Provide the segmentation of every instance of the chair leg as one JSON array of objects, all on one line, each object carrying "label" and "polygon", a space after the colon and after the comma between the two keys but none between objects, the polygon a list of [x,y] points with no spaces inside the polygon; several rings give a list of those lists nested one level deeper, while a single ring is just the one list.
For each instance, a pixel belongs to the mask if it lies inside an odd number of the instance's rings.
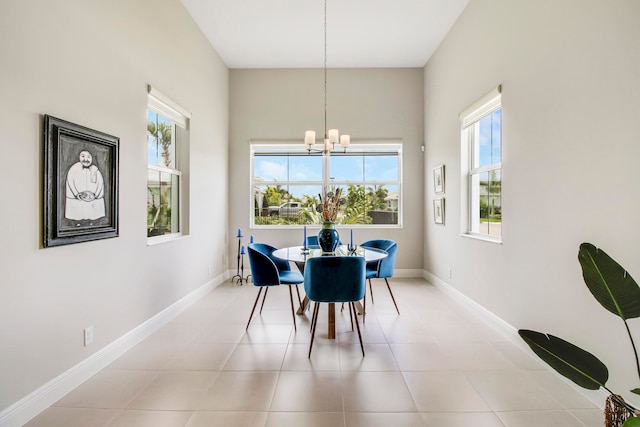
[{"label": "chair leg", "polygon": [[365,323],[366,315],[366,284],[365,286],[365,290],[363,300],[363,305],[362,314],[363,324]]},{"label": "chair leg", "polygon": [[302,302],[300,294],[298,285],[295,285],[296,290],[299,303],[299,307],[302,306]]},{"label": "chair leg", "polygon": [[[358,334],[360,342],[363,358],[365,355],[364,348],[362,338],[359,324],[356,316],[356,321],[355,321]],[[354,302],[350,302],[350,307],[351,305],[353,309],[355,312],[355,306]]]},{"label": "chair leg", "polygon": [[297,333],[297,329],[295,315],[295,310],[293,300],[293,295],[292,291],[291,286],[288,286],[290,295],[290,299],[292,315],[294,327],[294,329]]},{"label": "chair leg", "polygon": [[371,300],[373,305],[374,303],[372,287],[372,284],[371,279],[368,279],[369,285],[371,296]]},{"label": "chair leg", "polygon": [[393,294],[388,281],[386,277],[385,280],[385,281],[389,291],[392,298],[392,300],[396,309],[398,314],[400,314],[399,310],[397,305]]},{"label": "chair leg", "polygon": [[[248,330],[248,328],[254,313],[256,307],[263,289],[261,286],[259,289],[259,291],[254,304],[250,315],[249,320],[246,327],[246,330]],[[265,294],[266,296],[266,291]]]},{"label": "chair leg", "polygon": [[266,286],[265,291],[262,302],[260,310],[260,314],[262,313],[263,307],[266,299],[267,293],[269,288],[267,287]]},{"label": "chair leg", "polygon": [[[354,314],[352,313],[356,310],[352,310],[352,305],[350,304],[348,304],[349,308],[350,319],[351,323],[352,331],[354,330],[353,320]],[[343,305],[344,307],[344,302]]]},{"label": "chair leg", "polygon": [[311,334],[311,339],[309,349],[308,358],[310,358],[313,344],[316,330],[318,314],[319,310],[319,304],[318,302],[314,302],[314,307],[312,316],[311,329],[312,327]]}]

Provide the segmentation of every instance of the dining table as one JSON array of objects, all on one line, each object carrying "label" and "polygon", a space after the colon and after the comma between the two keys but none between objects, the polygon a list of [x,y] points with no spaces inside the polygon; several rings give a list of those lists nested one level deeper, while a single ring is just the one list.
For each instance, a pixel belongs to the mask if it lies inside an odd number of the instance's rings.
[{"label": "dining table", "polygon": [[[355,256],[364,257],[366,262],[378,261],[388,256],[387,252],[381,249],[358,246],[352,247],[345,245],[339,245],[333,253],[326,253],[318,246],[311,246],[307,248],[300,246],[285,247],[278,249],[271,254],[278,258],[295,263],[300,272],[304,275],[304,265],[309,258],[313,257],[330,255],[331,256]],[[328,303],[328,331],[327,335],[329,339],[335,339],[336,334],[335,315],[335,303]],[[309,299],[305,296],[297,312],[298,315],[303,315],[309,307]],[[356,303],[359,312],[363,313],[362,304]]]}]

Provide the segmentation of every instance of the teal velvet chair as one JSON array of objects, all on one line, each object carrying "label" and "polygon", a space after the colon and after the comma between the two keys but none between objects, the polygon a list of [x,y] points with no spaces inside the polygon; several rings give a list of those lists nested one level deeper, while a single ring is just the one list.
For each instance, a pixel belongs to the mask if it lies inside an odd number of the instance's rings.
[{"label": "teal velvet chair", "polygon": [[[387,279],[393,276],[395,264],[397,244],[394,240],[377,239],[375,240],[370,240],[363,243],[359,246],[380,249],[386,251],[388,256],[378,261],[370,262],[366,264],[366,277],[369,283],[372,304],[374,302],[373,297],[373,293],[371,279],[376,278],[384,279],[395,307],[398,314],[400,314],[398,307],[389,283]],[[363,302],[363,311],[366,312],[366,295]],[[364,320],[364,312],[363,314],[363,322]]]},{"label": "teal velvet chair", "polygon": [[291,287],[295,286],[300,306],[301,300],[299,290],[297,285],[302,283],[305,280],[300,272],[292,270],[289,262],[278,258],[271,254],[278,248],[262,243],[253,243],[248,245],[248,256],[250,264],[252,276],[252,281],[255,286],[259,287],[259,291],[252,309],[246,329],[248,329],[263,289],[265,290],[260,310],[261,314],[269,287],[281,285],[289,285],[290,300],[294,327],[297,331],[292,291]]},{"label": "teal velvet chair", "polygon": [[361,334],[354,303],[364,298],[365,290],[365,261],[363,257],[349,256],[320,256],[307,259],[304,271],[304,286],[307,297],[314,302],[311,329],[311,339],[308,358],[310,358],[316,330],[319,307],[319,303],[348,303],[353,330],[354,317],[363,356],[365,355]]},{"label": "teal velvet chair", "polygon": [[317,235],[313,235],[311,236],[307,236],[306,239],[306,247],[311,248],[319,248],[318,237]]},{"label": "teal velvet chair", "polygon": [[[309,248],[319,248],[318,238],[317,234],[312,236],[307,236],[306,239],[306,246]],[[342,245],[342,243],[340,239],[338,241],[338,245]]]}]

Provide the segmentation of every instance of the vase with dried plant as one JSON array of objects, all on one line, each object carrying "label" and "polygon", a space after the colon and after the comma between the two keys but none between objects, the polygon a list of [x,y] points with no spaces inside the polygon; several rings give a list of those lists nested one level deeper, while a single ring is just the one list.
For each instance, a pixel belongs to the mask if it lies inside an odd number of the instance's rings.
[{"label": "vase with dried plant", "polygon": [[335,227],[335,223],[337,218],[339,207],[346,202],[341,198],[342,192],[342,188],[338,187],[333,190],[325,188],[323,191],[324,195],[319,194],[320,202],[317,207],[317,211],[321,214],[323,221],[323,225],[318,235],[318,243],[324,253],[334,253],[339,243],[339,234]]}]

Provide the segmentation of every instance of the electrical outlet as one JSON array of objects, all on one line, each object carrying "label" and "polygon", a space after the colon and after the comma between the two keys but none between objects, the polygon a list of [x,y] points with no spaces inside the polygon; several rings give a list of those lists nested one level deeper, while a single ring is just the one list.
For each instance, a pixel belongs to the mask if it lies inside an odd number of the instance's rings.
[{"label": "electrical outlet", "polygon": [[94,336],[93,326],[90,326],[84,330],[84,346],[87,346],[93,342]]}]

